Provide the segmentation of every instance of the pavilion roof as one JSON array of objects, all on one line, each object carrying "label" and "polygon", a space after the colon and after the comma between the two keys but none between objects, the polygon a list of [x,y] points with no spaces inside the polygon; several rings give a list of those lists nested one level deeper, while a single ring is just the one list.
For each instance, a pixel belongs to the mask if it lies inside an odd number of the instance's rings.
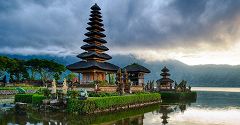
[{"label": "pavilion roof", "polygon": [[134,63],[132,64],[127,66],[122,69],[126,69],[128,73],[129,72],[139,72],[150,73],[151,71],[143,66],[140,65],[136,63]]},{"label": "pavilion roof", "polygon": [[84,45],[80,48],[86,50],[93,49],[97,49],[105,51],[109,50],[107,47],[103,46],[99,46],[95,44],[86,44]]},{"label": "pavilion roof", "polygon": [[168,78],[162,78],[160,79],[155,82],[160,83],[162,84],[163,83],[170,83],[168,82],[173,83],[174,81],[172,79]]},{"label": "pavilion roof", "polygon": [[88,61],[81,61],[77,62],[67,66],[67,70],[68,69],[71,71],[78,71],[92,69],[97,69],[106,71],[110,71],[117,72],[117,71],[119,68],[119,67],[113,64],[106,62],[89,61]]},{"label": "pavilion roof", "polygon": [[76,56],[82,59],[86,59],[92,57],[94,57],[108,60],[112,58],[112,57],[107,54],[103,53],[98,53],[94,51],[87,51],[89,52],[84,52]]}]

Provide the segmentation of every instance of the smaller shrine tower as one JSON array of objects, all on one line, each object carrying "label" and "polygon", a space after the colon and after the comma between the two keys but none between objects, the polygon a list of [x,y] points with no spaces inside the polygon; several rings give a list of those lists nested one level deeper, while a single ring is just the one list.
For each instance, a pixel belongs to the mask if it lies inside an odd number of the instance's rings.
[{"label": "smaller shrine tower", "polygon": [[163,72],[160,74],[162,77],[162,78],[156,81],[158,85],[158,89],[161,90],[172,90],[172,84],[174,81],[173,80],[169,78],[170,74],[169,72],[168,74],[169,70],[166,66],[161,70]]}]

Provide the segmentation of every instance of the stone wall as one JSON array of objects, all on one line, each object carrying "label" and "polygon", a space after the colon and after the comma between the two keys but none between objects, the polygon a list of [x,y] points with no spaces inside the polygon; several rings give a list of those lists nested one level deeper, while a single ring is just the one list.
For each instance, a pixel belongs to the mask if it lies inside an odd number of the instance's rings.
[{"label": "stone wall", "polygon": [[[0,95],[13,95],[18,93],[18,91],[16,90],[0,90]],[[35,90],[26,90],[26,93],[34,93],[37,91]]]},{"label": "stone wall", "polygon": [[132,86],[131,89],[132,92],[138,92],[143,91],[143,87],[141,86]]},{"label": "stone wall", "polygon": [[99,91],[104,92],[116,92],[117,86],[103,86],[98,88],[101,90]]}]

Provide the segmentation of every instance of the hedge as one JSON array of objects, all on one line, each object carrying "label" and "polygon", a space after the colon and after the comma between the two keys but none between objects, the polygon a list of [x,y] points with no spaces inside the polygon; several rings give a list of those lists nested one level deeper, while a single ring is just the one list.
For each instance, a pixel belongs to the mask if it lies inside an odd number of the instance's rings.
[{"label": "hedge", "polygon": [[47,98],[43,95],[34,94],[32,97],[32,104],[35,105],[41,105],[43,100]]},{"label": "hedge", "polygon": [[34,105],[38,105],[42,104],[42,100],[46,99],[47,98],[43,95],[33,94],[19,94],[15,95],[15,102],[31,103]]},{"label": "hedge", "polygon": [[197,93],[195,92],[162,92],[161,94],[160,92],[162,100],[165,101],[171,101],[186,100],[196,100],[197,96]]},{"label": "hedge", "polygon": [[99,93],[93,92],[89,92],[88,95],[90,97],[105,97],[114,96],[118,96],[118,93],[114,92],[115,93],[105,92],[97,92]]},{"label": "hedge", "polygon": [[102,110],[110,108],[115,108],[129,105],[134,104],[140,104],[146,102],[157,101],[161,100],[159,99],[161,98],[159,93],[152,93],[150,94],[137,94],[121,96],[100,97],[88,98],[87,100],[69,99],[68,101],[67,110],[70,112],[86,113],[90,113],[96,110]]},{"label": "hedge", "polygon": [[32,103],[32,98],[33,94],[16,94],[15,97],[15,102],[19,102],[28,103]]}]

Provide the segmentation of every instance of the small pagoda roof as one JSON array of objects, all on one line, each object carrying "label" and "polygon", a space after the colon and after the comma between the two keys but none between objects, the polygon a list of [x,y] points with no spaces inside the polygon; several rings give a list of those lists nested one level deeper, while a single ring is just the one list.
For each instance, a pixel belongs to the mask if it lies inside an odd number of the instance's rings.
[{"label": "small pagoda roof", "polygon": [[94,48],[97,49],[106,51],[109,50],[107,47],[103,46],[98,46],[95,44],[88,44],[84,45],[80,48],[85,50],[94,49]]},{"label": "small pagoda roof", "polygon": [[95,41],[102,43],[107,43],[107,41],[103,39],[91,37],[85,39],[82,41],[89,43],[93,43]]},{"label": "small pagoda roof", "polygon": [[89,12],[96,14],[100,14],[102,13],[97,10],[93,10]]},{"label": "small pagoda roof", "polygon": [[96,21],[93,21],[86,23],[91,26],[97,25],[98,26],[105,26],[101,23]]},{"label": "small pagoda roof", "polygon": [[103,53],[98,53],[94,51],[90,51],[88,52],[84,52],[76,56],[79,58],[84,59],[86,59],[92,57],[94,57],[108,60],[112,58],[112,57],[107,54]]},{"label": "small pagoda roof", "polygon": [[85,35],[89,37],[91,37],[95,35],[102,37],[106,37],[106,35],[102,33],[98,32],[91,31],[84,34]]},{"label": "small pagoda roof", "polygon": [[170,73],[164,72],[159,75],[163,76],[170,76]]},{"label": "small pagoda roof", "polygon": [[119,67],[113,64],[106,62],[89,61],[88,61],[81,61],[77,62],[67,66],[67,70],[68,69],[71,71],[78,71],[92,69],[97,69],[106,71],[110,71],[117,72],[117,71],[119,68]]},{"label": "small pagoda roof", "polygon": [[106,31],[104,29],[98,26],[92,26],[85,28],[90,31],[97,30],[102,31]]},{"label": "small pagoda roof", "polygon": [[101,9],[96,3],[90,8],[93,10],[101,10]]},{"label": "small pagoda roof", "polygon": [[98,14],[90,14],[91,17],[96,18],[102,18],[102,16]]},{"label": "small pagoda roof", "polygon": [[91,21],[97,21],[102,22],[103,20],[99,18],[92,18],[92,17],[88,19]]},{"label": "small pagoda roof", "polygon": [[169,83],[167,82],[173,83],[174,81],[172,79],[168,78],[162,78],[158,80],[155,82],[160,83]]},{"label": "small pagoda roof", "polygon": [[164,68],[160,71],[165,72],[169,72],[169,70],[165,65]]},{"label": "small pagoda roof", "polygon": [[132,64],[127,66],[122,69],[126,69],[128,73],[129,72],[139,72],[150,73],[150,70],[146,68],[145,67],[140,65],[136,63],[134,63]]}]

